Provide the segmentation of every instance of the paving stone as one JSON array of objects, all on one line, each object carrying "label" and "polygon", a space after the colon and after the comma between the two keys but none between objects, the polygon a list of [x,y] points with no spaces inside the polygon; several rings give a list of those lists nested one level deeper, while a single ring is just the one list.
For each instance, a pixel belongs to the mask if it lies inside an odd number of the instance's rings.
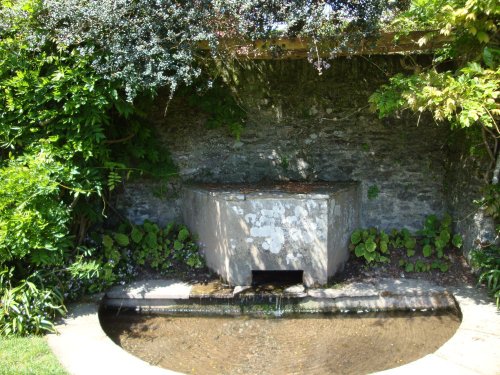
[{"label": "paving stone", "polygon": [[303,298],[307,296],[307,293],[303,284],[298,284],[297,285],[291,286],[284,289],[284,294],[288,297],[290,297]]},{"label": "paving stone", "polygon": [[59,333],[47,335],[48,344],[61,363],[70,374],[75,375],[104,374],[137,375],[181,375],[178,373],[153,366],[128,353],[115,344],[111,340],[103,331],[100,325],[97,311],[99,306],[89,303],[70,306],[70,316],[57,326]]},{"label": "paving stone", "polygon": [[[500,338],[497,331],[490,334],[463,329],[459,329],[455,335],[449,340],[447,344],[438,349],[434,354],[453,363],[485,375],[496,374],[500,373]],[[490,359],[496,359],[494,362]]]},{"label": "paving stone", "polygon": [[176,300],[163,298],[159,299],[148,299],[126,298],[114,298],[110,299],[106,299],[104,302],[106,306],[118,308],[135,308],[143,310],[156,310],[164,308],[172,307],[177,305],[175,301]]},{"label": "paving stone", "polygon": [[355,297],[382,295],[409,295],[413,294],[417,295],[425,293],[427,294],[435,292],[436,293],[446,291],[443,287],[436,286],[424,280],[402,279],[381,279],[365,282],[357,282],[333,288],[321,289],[308,289],[308,296],[319,298],[326,298]]},{"label": "paving stone", "polygon": [[403,366],[375,373],[374,375],[411,375],[434,374],[473,375],[478,375],[478,373],[470,369],[454,364],[447,360],[440,358],[433,354],[429,354],[423,358]]}]

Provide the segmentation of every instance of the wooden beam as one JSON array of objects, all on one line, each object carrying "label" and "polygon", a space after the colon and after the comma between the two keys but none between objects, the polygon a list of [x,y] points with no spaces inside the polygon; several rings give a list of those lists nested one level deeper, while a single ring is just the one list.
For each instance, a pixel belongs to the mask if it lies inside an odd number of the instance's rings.
[{"label": "wooden beam", "polygon": [[[311,38],[281,38],[265,40],[257,40],[252,42],[230,39],[220,40],[218,47],[219,51],[231,54],[238,58],[261,59],[299,59],[307,57],[313,46],[314,58],[318,56],[322,58],[329,57],[335,49],[335,56],[357,55],[419,53],[426,53],[441,47],[446,43],[452,40],[450,37],[441,35],[436,31],[415,31],[405,35],[398,36],[395,32],[382,33],[378,37],[363,39],[356,43],[352,42],[345,48],[338,48],[338,42],[334,40],[320,42],[315,45]],[[210,50],[208,42],[201,42],[199,45],[201,50]],[[429,40],[421,46],[418,41],[425,37]]]}]

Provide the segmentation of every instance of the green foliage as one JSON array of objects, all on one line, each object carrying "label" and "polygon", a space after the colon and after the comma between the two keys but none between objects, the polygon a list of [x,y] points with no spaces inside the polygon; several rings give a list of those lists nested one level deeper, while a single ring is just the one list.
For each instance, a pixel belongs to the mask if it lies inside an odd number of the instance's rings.
[{"label": "green foliage", "polygon": [[198,248],[193,237],[185,226],[171,223],[164,228],[147,221],[141,225],[132,225],[124,224],[116,231],[107,231],[103,233],[93,232],[86,246],[79,246],[74,257],[67,260],[64,268],[56,269],[45,268],[39,272],[47,284],[55,286],[63,292],[66,300],[75,300],[85,294],[100,292],[117,283],[125,283],[130,281],[142,271],[164,274],[175,272],[181,272],[195,268],[200,268],[204,266],[204,260],[198,252]]},{"label": "green foliage", "polygon": [[[500,8],[496,0],[413,0],[407,10],[394,19],[392,26],[395,31],[405,32],[416,30],[431,30],[417,42],[423,47],[440,38],[448,38],[443,47],[435,52],[433,63],[424,67],[414,63],[412,75],[397,74],[389,79],[389,83],[380,87],[370,98],[372,109],[376,110],[382,118],[399,111],[408,110],[420,114],[429,111],[436,122],[448,122],[452,128],[463,128],[478,127],[483,132],[484,146],[491,160],[489,170],[494,184],[498,177],[498,170],[494,171],[495,162],[499,157],[497,141],[500,136],[498,121],[500,114],[499,92],[500,82],[500,48],[498,42],[498,28],[500,16]],[[445,70],[449,66],[454,66],[454,70]]]},{"label": "green foliage", "polygon": [[462,240],[460,235],[456,234],[452,237],[451,228],[452,220],[450,216],[446,214],[440,222],[435,215],[431,215],[426,218],[423,229],[418,232],[418,234],[421,238],[423,248],[422,248],[424,257],[429,257],[434,254],[440,259],[443,258],[445,249],[452,244],[455,248],[460,248],[462,244]]},{"label": "green foliage", "polygon": [[385,232],[381,231],[380,232],[375,228],[368,229],[359,229],[354,231],[351,236],[350,250],[353,251],[358,258],[363,257],[368,265],[373,262],[378,263],[384,263],[389,262],[389,249],[388,245],[389,241],[389,237]]},{"label": "green foliage", "polygon": [[37,265],[61,264],[65,253],[72,244],[68,231],[70,220],[70,210],[60,198],[60,186],[58,181],[63,180],[65,172],[64,166],[43,150],[35,154],[31,154],[8,161],[4,168],[0,168],[0,266],[8,262],[21,260]]},{"label": "green foliage", "polygon": [[[97,249],[80,247],[89,226],[102,220],[112,190],[118,187],[121,181],[133,172],[144,173],[143,166],[152,165],[156,175],[168,175],[171,171],[168,154],[155,146],[155,137],[151,125],[142,120],[143,108],[127,102],[122,88],[99,75],[91,65],[92,59],[73,46],[55,43],[50,30],[40,21],[44,3],[36,0],[22,0],[0,3],[0,267],[10,271],[3,275],[2,294],[4,299],[0,329],[7,333],[23,334],[38,333],[51,329],[50,321],[63,310],[61,292],[67,298],[73,298],[86,291],[97,291],[117,280],[114,267]],[[40,276],[34,282],[33,275]],[[37,281],[43,277],[43,285]]]},{"label": "green foliage", "polygon": [[218,82],[216,85],[202,93],[193,94],[189,96],[189,101],[190,105],[203,112],[207,117],[205,125],[210,129],[226,127],[233,136],[239,141],[241,134],[244,129],[246,114],[242,108],[231,94],[226,87]]},{"label": "green foliage", "polygon": [[[77,46],[84,56],[88,56],[95,71],[108,80],[119,83],[125,89],[128,99],[132,100],[141,91],[153,91],[162,87],[168,87],[172,95],[181,85],[190,85],[205,72],[211,58],[219,58],[226,64],[232,60],[231,52],[219,47],[224,45],[227,40],[249,40],[304,36],[313,37],[310,47],[310,60],[319,71],[329,65],[325,61],[316,57],[318,38],[334,38],[339,41],[336,50],[349,51],[349,44],[369,33],[375,33],[393,9],[399,6],[398,2],[375,0],[354,2],[295,0],[280,0],[269,2],[258,0],[193,1],[181,2],[173,0],[103,1],[61,0],[44,0],[45,11],[40,14],[43,25],[52,31],[52,37],[61,45]],[[204,55],[198,50],[200,41],[209,49]],[[273,53],[279,55],[280,47],[270,47]],[[357,38],[352,41],[354,33]]]},{"label": "green foliage", "polygon": [[462,237],[456,233],[452,239],[451,226],[451,217],[446,214],[441,221],[434,215],[430,215],[425,220],[423,228],[413,235],[406,227],[401,230],[394,229],[388,234],[375,228],[355,230],[352,234],[350,248],[357,257],[363,257],[368,265],[374,262],[390,262],[390,254],[405,252],[403,257],[398,264],[407,272],[423,272],[438,269],[445,273],[449,268],[445,252],[453,247],[459,249],[462,245]]},{"label": "green foliage", "polygon": [[398,74],[390,78],[390,83],[382,87],[370,97],[370,102],[382,118],[397,111],[407,109],[420,113],[427,111],[431,112],[436,121],[448,121],[455,127],[466,128],[478,123],[495,130],[495,117],[500,115],[500,108],[498,103],[500,80],[500,70],[484,68],[476,62],[471,62],[455,73],[430,70],[419,74],[408,76]]},{"label": "green foliage", "polygon": [[368,188],[367,195],[368,199],[371,200],[376,199],[378,196],[380,191],[378,186],[374,185],[373,185]]},{"label": "green foliage", "polygon": [[[389,79],[389,83],[383,86],[370,97],[372,108],[378,111],[381,118],[402,110],[410,110],[417,113],[430,112],[437,122],[447,121],[454,128],[466,128],[475,127],[481,130],[484,148],[490,160],[485,180],[493,184],[485,186],[483,198],[476,202],[484,208],[485,212],[496,220],[500,217],[500,198],[498,182],[499,151],[498,144],[500,129],[497,122],[500,115],[500,51],[498,35],[500,8],[496,0],[413,0],[407,11],[398,16],[393,23],[394,29],[399,31],[422,30],[435,30],[439,32],[430,32],[418,41],[421,46],[427,45],[438,37],[449,37],[443,48],[436,52],[431,66],[423,67],[415,65],[415,73],[408,76],[399,74]],[[441,223],[441,228],[434,222],[427,222],[422,234],[425,241],[422,250],[425,258],[435,255],[438,259],[437,263],[433,262],[432,266],[444,270],[446,265],[439,263],[444,258],[444,250],[451,240],[452,246],[462,247],[462,239],[458,236],[451,237],[447,222]],[[498,258],[493,246],[492,250],[474,252],[472,258],[477,267],[483,269],[479,280],[486,283],[493,295],[499,300],[498,282],[499,278],[498,264],[494,264]],[[443,66],[454,66],[456,70],[445,70]]]},{"label": "green foliage", "polygon": [[119,268],[125,265],[129,267],[143,267],[164,273],[184,267],[193,268],[200,268],[204,266],[204,260],[198,252],[198,247],[189,231],[185,226],[172,223],[161,229],[157,224],[146,221],[143,225],[134,225],[121,231],[102,235],[102,245],[104,249],[105,258]]},{"label": "green foliage", "polygon": [[[382,118],[403,110],[408,110],[420,114],[428,111],[437,122],[447,121],[453,128],[480,128],[483,136],[483,145],[490,159],[489,172],[485,179],[491,179],[494,184],[498,183],[498,169],[494,169],[498,162],[499,155],[498,140],[500,133],[498,119],[500,115],[499,91],[500,83],[500,48],[498,42],[498,29],[500,14],[500,8],[496,0],[412,0],[407,10],[396,17],[392,24],[393,30],[401,32],[416,30],[431,30],[417,42],[423,47],[439,38],[448,37],[443,47],[435,52],[433,63],[425,67],[414,64],[414,73],[409,75],[397,74],[389,79],[389,83],[379,88],[370,98],[371,107],[378,112]],[[459,235],[451,236],[450,221],[447,217],[440,224],[435,217],[429,217],[420,233],[422,240],[422,254],[425,259],[438,258],[423,267],[445,270],[447,266],[443,263],[446,248],[451,245],[458,248],[462,246],[462,240]],[[478,202],[493,219],[498,219],[500,210],[500,202],[497,185],[491,185],[485,188],[484,197]],[[423,266],[411,265],[406,264],[407,269],[417,269]],[[483,281],[495,274],[495,270],[480,279]],[[452,65],[455,70],[447,70]]]},{"label": "green foliage", "polygon": [[405,249],[407,257],[411,257],[415,255],[415,248],[417,243],[416,238],[408,229],[404,228],[400,231],[395,229],[391,230],[389,243],[392,249]]},{"label": "green foliage", "polygon": [[496,220],[500,219],[500,185],[498,184],[494,185],[492,184],[486,186],[483,190],[483,195],[481,199],[475,202],[484,208],[486,214],[490,215],[492,217]]},{"label": "green foliage", "polygon": [[28,334],[37,334],[49,332],[54,332],[53,319],[59,315],[63,315],[65,311],[63,304],[63,297],[57,290],[40,288],[37,284],[41,283],[35,274],[28,279],[20,281],[17,286],[12,287],[9,282],[13,272],[12,269],[4,269],[0,271],[0,336],[6,336],[13,335],[22,336]]},{"label": "green foliage", "polygon": [[497,307],[500,308],[500,247],[493,245],[481,249],[477,249],[471,252],[471,257],[472,265],[480,271],[479,281],[477,282],[485,284],[492,296],[496,299]]}]

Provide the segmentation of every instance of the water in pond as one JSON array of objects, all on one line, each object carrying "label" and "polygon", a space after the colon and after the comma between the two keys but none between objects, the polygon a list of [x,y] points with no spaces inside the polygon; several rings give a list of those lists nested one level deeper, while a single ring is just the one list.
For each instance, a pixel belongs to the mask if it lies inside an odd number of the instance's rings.
[{"label": "water in pond", "polygon": [[173,316],[153,316],[105,311],[101,313],[101,325],[112,340],[134,355],[154,365],[189,374],[334,374],[363,374],[395,367],[415,360],[435,351],[451,337],[460,324],[460,319],[454,314],[407,314],[403,315],[369,314],[278,319],[274,318]]}]

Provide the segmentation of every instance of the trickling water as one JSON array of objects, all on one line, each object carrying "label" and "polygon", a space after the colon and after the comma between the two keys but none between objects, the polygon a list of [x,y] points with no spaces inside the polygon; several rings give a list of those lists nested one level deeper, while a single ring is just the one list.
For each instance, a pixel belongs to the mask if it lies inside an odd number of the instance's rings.
[{"label": "trickling water", "polygon": [[[450,314],[433,315],[429,313],[383,314],[346,314],[300,318],[290,317],[280,319],[270,318],[251,318],[247,316],[229,317],[171,316],[150,316],[104,311],[101,315],[101,322],[105,331],[117,344],[142,359],[158,366],[190,374],[308,374],[312,375],[335,374],[363,374],[395,367],[415,360],[433,352],[451,337],[458,327],[460,320],[456,315]],[[282,301],[277,300],[275,312],[283,314]]]},{"label": "trickling water", "polygon": [[275,309],[273,313],[275,317],[280,317],[283,315],[282,304],[282,296],[277,296],[276,300],[276,304]]}]

